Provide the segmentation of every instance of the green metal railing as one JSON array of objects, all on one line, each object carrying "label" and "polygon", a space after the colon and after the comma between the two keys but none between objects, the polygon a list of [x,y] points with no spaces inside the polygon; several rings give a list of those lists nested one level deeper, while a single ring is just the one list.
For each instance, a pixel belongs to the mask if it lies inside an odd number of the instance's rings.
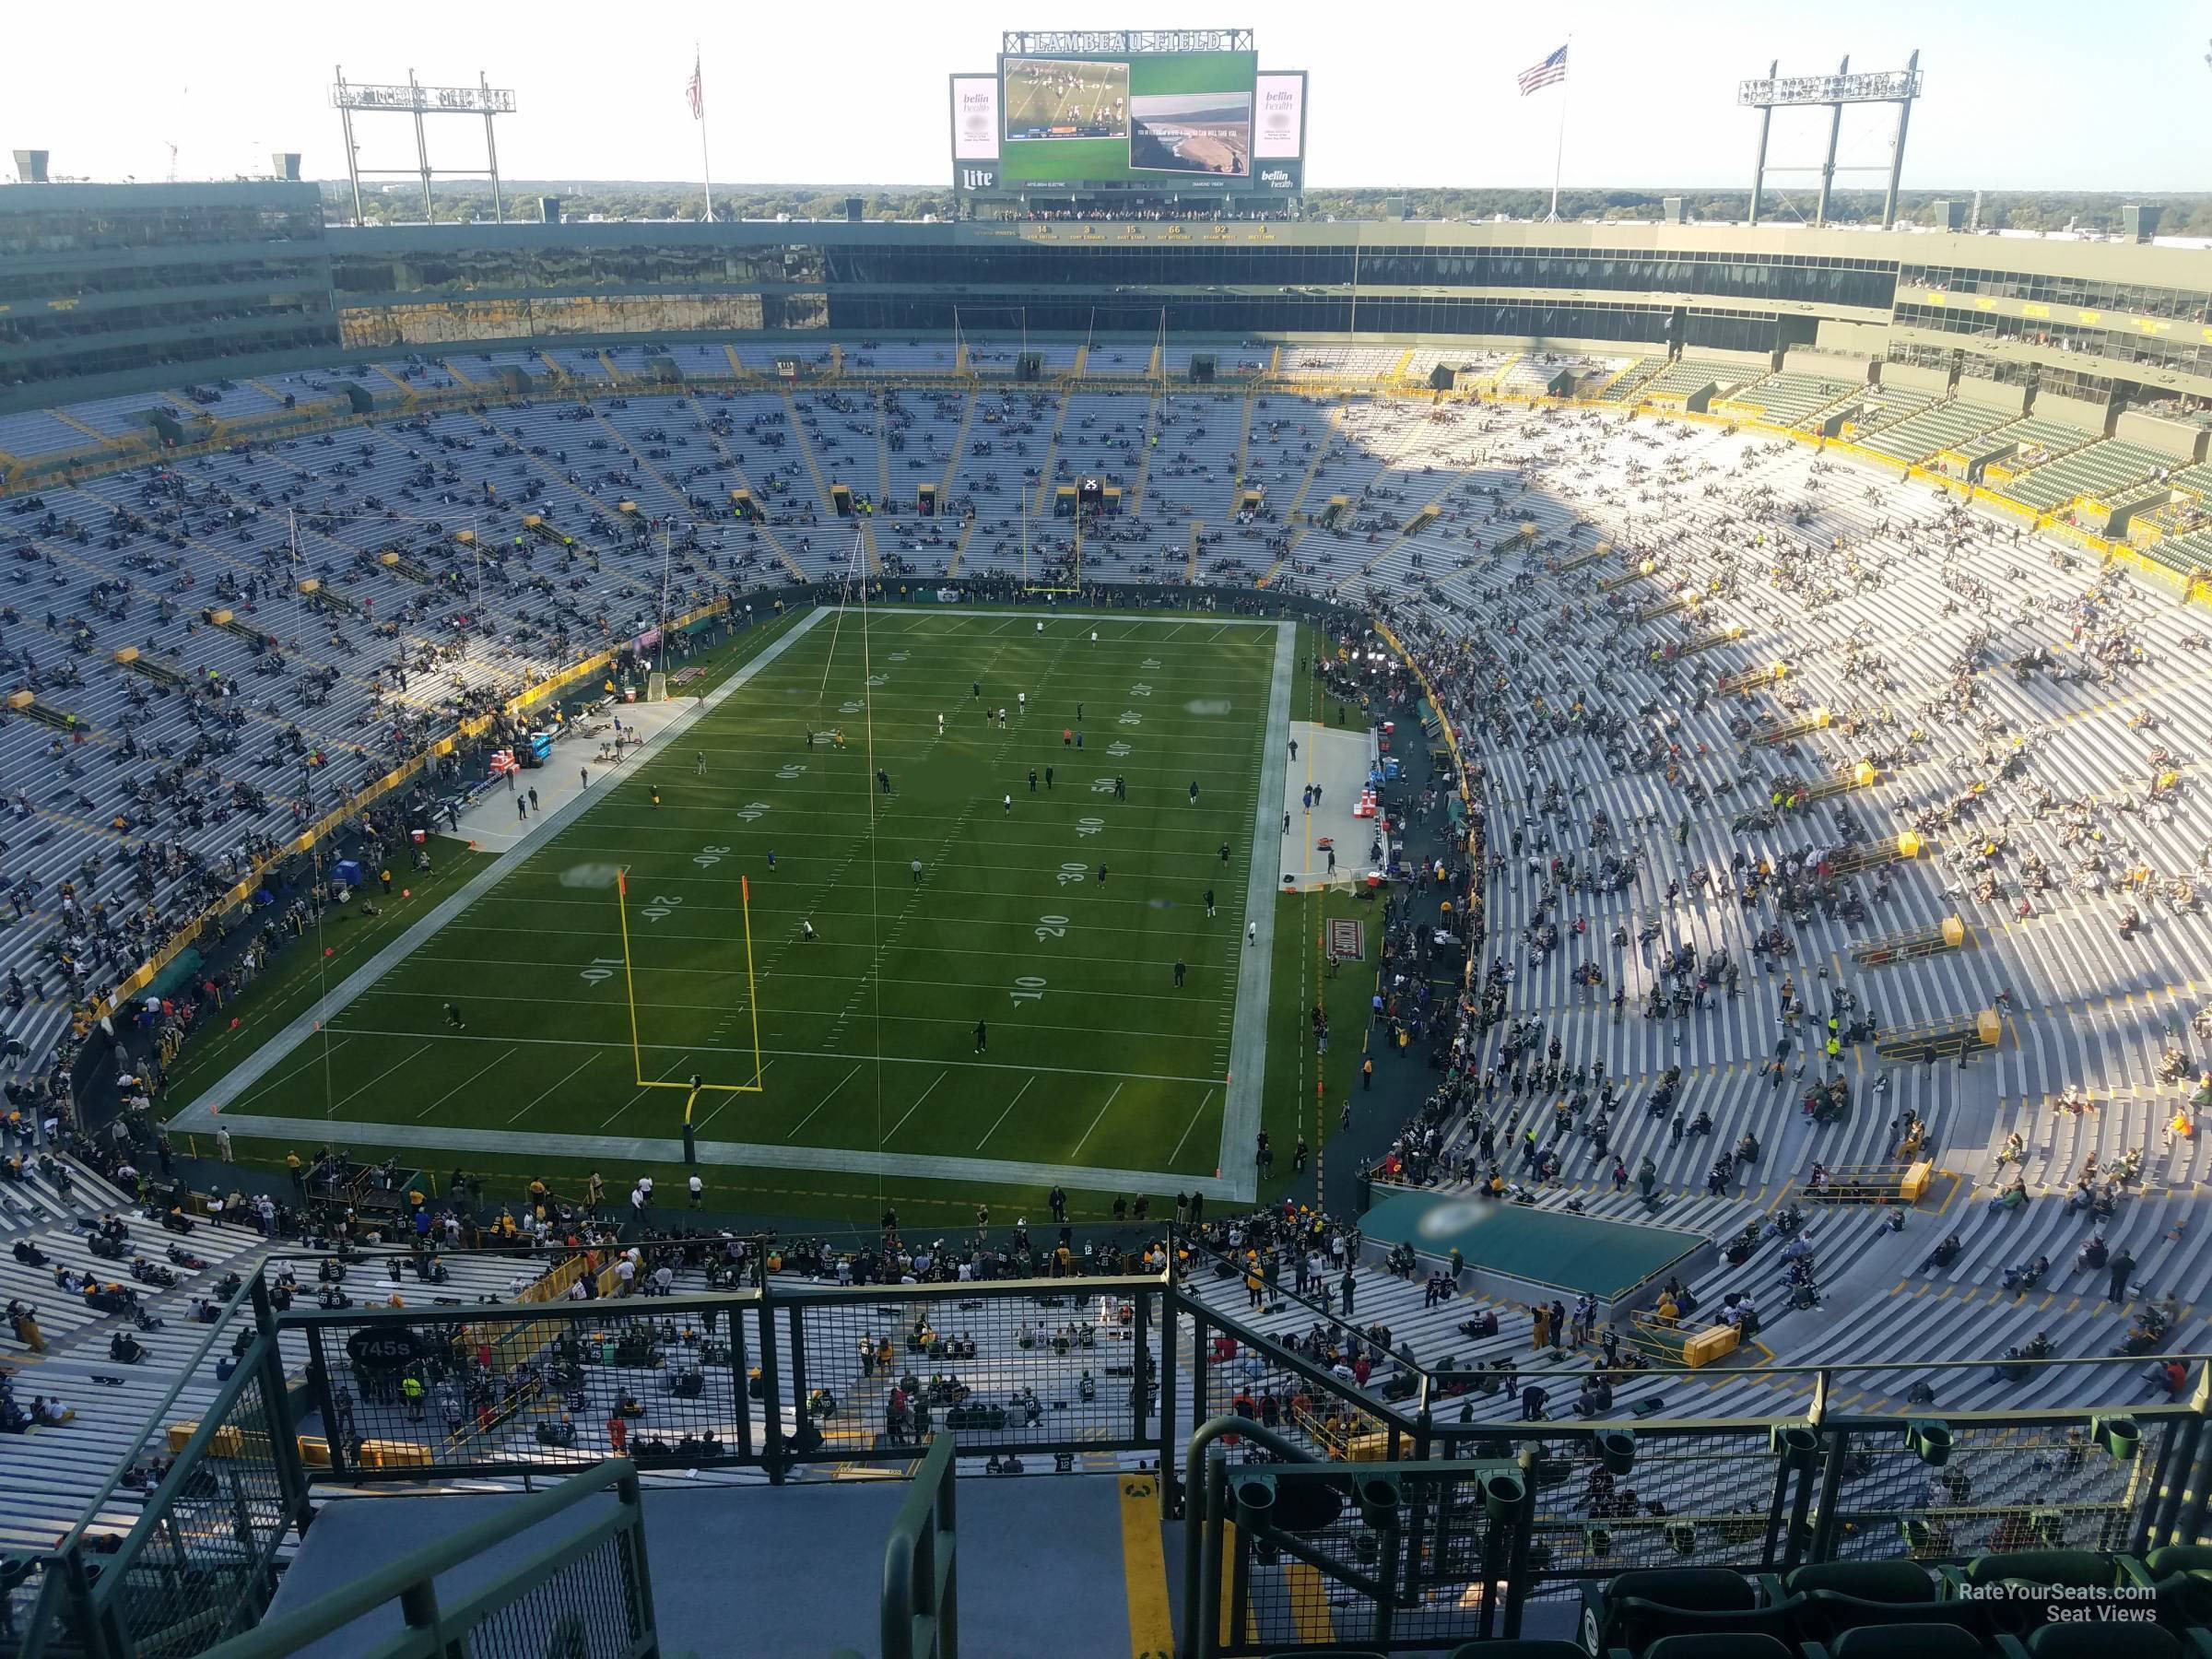
[{"label": "green metal railing", "polygon": [[[642,1468],[761,1466],[778,1483],[801,1464],[912,1461],[940,1430],[957,1434],[967,1453],[1074,1457],[1086,1453],[1164,1450],[1158,1340],[1170,1288],[1159,1275],[935,1285],[789,1285],[680,1297],[632,1296],[524,1305],[293,1311],[281,1323],[308,1335],[315,1398],[334,1477],[361,1483],[571,1471],[609,1454],[628,1455]],[[963,1380],[977,1355],[988,1385]]]},{"label": "green metal railing", "polygon": [[213,1321],[160,1399],[149,1412],[97,1496],[88,1505],[76,1524],[57,1547],[57,1553],[79,1543],[91,1522],[108,1505],[132,1469],[140,1462],[144,1447],[159,1439],[172,1420],[176,1403],[185,1387],[198,1375],[219,1338],[229,1335],[234,1317],[250,1303],[258,1322],[267,1310],[265,1287],[258,1277],[241,1286],[221,1307],[220,1317]]},{"label": "green metal railing", "polygon": [[262,1280],[251,1286],[259,1329],[115,1553],[87,1560],[91,1581],[88,1646],[96,1654],[132,1655],[138,1659],[196,1654],[253,1624],[275,1593],[279,1550],[308,1514],[308,1496],[281,1350]]},{"label": "green metal railing", "polygon": [[[477,1659],[534,1659],[547,1653],[593,1655],[594,1659],[651,1659],[659,1653],[636,1466],[625,1459],[609,1459],[544,1491],[522,1497],[453,1535],[434,1541],[316,1601],[208,1650],[212,1659],[280,1659],[396,1603],[404,1630],[373,1648],[380,1659],[441,1659],[464,1652]],[[436,1587],[439,1576],[554,1521],[583,1502],[611,1493],[615,1502],[605,1513],[581,1519],[571,1532],[450,1606],[441,1605]]]},{"label": "green metal railing", "polygon": [[[956,1457],[1125,1454],[1188,1472],[1162,1484],[1163,1517],[1188,1511],[1185,1603],[1223,1610],[1215,1652],[1243,1654],[1295,1644],[1324,1615],[1372,1648],[1421,1647],[1512,1632],[1528,1600],[1572,1597],[1630,1568],[1696,1566],[1763,1573],[1833,1560],[1908,1559],[1936,1567],[2008,1548],[2065,1547],[2129,1554],[2204,1536],[2212,1482],[2212,1376],[2202,1355],[2182,1354],[2192,1386],[2147,1403],[2142,1357],[1995,1362],[1998,1382],[2078,1370],[2067,1394],[2107,1403],[2064,1409],[1942,1411],[1980,1360],[1725,1371],[1729,1382],[1794,1408],[1704,1419],[1606,1414],[1524,1414],[1532,1380],[1594,1375],[1550,1367],[1502,1373],[1404,1364],[1372,1393],[1160,1274],[920,1286],[792,1284],[690,1297],[273,1312],[254,1284],[255,1326],[234,1371],[196,1425],[169,1423],[182,1382],[141,1435],[183,1434],[182,1450],[117,1548],[97,1549],[82,1525],[33,1574],[11,1572],[6,1606],[26,1653],[118,1659],[279,1651],[241,1642],[274,1599],[284,1549],[307,1524],[310,1466],[347,1484],[551,1475],[619,1485],[631,1513],[639,1470],[754,1467],[779,1483],[808,1465],[924,1463],[886,1557],[885,1653],[951,1659],[958,1636],[952,1474]],[[521,1629],[589,1635],[591,1652],[651,1652],[650,1610],[602,1630],[573,1597],[630,1608],[648,1594],[641,1534],[575,1540],[453,1612],[441,1611],[418,1556],[369,1581],[431,1645],[465,1637],[483,1653],[519,1648]],[[313,1358],[306,1385],[287,1382],[277,1342],[286,1328],[304,1331]],[[1615,1374],[1621,1386],[1697,1387],[1715,1374],[1648,1367]],[[1917,1423],[1883,1408],[1901,1396],[1923,1400]],[[1177,1424],[1206,1425],[1186,1446]]]},{"label": "green metal railing", "polygon": [[35,1587],[27,1607],[18,1610],[12,1600],[0,1608],[0,1646],[12,1646],[18,1659],[39,1659],[71,1645],[73,1633],[87,1629],[89,1592],[81,1555],[73,1545],[66,1545],[40,1562],[23,1564],[37,1573],[7,1586],[11,1593],[25,1582]]},{"label": "green metal railing", "polygon": [[[233,1296],[138,1431],[102,1490],[22,1590],[35,1589],[21,1636],[23,1653],[65,1653],[93,1659],[143,1659],[196,1654],[253,1622],[275,1591],[278,1552],[307,1513],[307,1493],[274,1317],[258,1277]],[[253,1336],[126,1535],[107,1548],[86,1535],[147,1449],[179,1426],[171,1414],[241,1304],[250,1300],[256,1322]]]},{"label": "green metal railing", "polygon": [[1839,1420],[1821,1430],[1805,1423],[1689,1424],[1660,1430],[1543,1423],[1524,1437],[1384,1462],[1317,1462],[1300,1446],[1238,1416],[1213,1419],[1193,1436],[1187,1465],[1183,1571],[1186,1659],[1278,1653],[1324,1638],[1371,1652],[1429,1651],[1521,1634],[1528,1603],[1602,1600],[1606,1583],[1626,1571],[1721,1569],[1751,1577],[1828,1561],[1908,1560],[1933,1571],[2006,1551],[2070,1550],[2102,1558],[2134,1555],[2181,1535],[2161,1528],[2158,1512],[2206,1476],[2186,1455],[2199,1418],[2171,1406],[2153,1416],[2030,1422]]},{"label": "green metal railing", "polygon": [[886,1547],[881,1625],[881,1659],[958,1659],[956,1484],[955,1477],[956,1436],[938,1435],[915,1473]]}]

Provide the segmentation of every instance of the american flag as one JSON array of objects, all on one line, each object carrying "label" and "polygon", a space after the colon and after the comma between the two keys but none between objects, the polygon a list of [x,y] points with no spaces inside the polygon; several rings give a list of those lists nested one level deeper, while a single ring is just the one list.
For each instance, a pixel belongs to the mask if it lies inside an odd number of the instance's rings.
[{"label": "american flag", "polygon": [[1518,83],[1522,95],[1527,96],[1543,88],[1564,80],[1567,76],[1568,47],[1563,45],[1552,53],[1519,75]]},{"label": "american flag", "polygon": [[694,72],[687,85],[687,96],[690,109],[695,120],[703,120],[703,86],[700,59],[695,55]]}]

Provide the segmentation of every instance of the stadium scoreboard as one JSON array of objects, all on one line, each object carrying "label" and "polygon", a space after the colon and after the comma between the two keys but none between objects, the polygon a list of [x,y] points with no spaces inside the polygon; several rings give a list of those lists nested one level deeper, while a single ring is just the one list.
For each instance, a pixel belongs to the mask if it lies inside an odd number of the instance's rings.
[{"label": "stadium scoreboard", "polygon": [[1105,191],[1124,196],[1226,194],[1241,199],[1293,197],[1301,190],[1305,136],[1306,73],[1261,71],[1255,52],[1233,51],[1003,53],[993,74],[959,74],[949,77],[955,189],[968,197]]}]

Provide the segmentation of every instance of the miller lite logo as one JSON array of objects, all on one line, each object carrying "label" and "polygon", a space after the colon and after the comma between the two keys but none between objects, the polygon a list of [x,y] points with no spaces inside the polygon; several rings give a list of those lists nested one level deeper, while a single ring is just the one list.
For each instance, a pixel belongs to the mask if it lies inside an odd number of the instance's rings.
[{"label": "miller lite logo", "polygon": [[959,171],[959,184],[962,189],[972,191],[993,189],[995,184],[995,173],[992,170],[978,168],[962,168]]}]

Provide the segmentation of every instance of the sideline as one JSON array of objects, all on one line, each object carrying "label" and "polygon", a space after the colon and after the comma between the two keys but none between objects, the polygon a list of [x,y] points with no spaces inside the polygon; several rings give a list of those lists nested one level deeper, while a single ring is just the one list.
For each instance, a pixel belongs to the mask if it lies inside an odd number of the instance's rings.
[{"label": "sideline", "polygon": [[1250,943],[1243,947],[1235,1005],[1218,1170],[1233,1201],[1247,1204],[1257,1195],[1256,1138],[1262,1124],[1277,888],[1286,842],[1279,827],[1286,785],[1297,623],[1277,622],[1277,640],[1244,904],[1244,918],[1257,928]]},{"label": "sideline", "polygon": [[[963,1182],[1131,1194],[1195,1190],[1217,1201],[1243,1202],[1232,1180],[1089,1166],[822,1147],[701,1141],[695,1147],[700,1166],[841,1173]],[[237,1135],[283,1141],[310,1132],[331,1139],[339,1129],[346,1146],[421,1153],[432,1151],[513,1156],[521,1146],[534,1155],[588,1162],[683,1164],[682,1140],[623,1135],[423,1126],[418,1124],[310,1120],[226,1112],[218,1121]]]}]

